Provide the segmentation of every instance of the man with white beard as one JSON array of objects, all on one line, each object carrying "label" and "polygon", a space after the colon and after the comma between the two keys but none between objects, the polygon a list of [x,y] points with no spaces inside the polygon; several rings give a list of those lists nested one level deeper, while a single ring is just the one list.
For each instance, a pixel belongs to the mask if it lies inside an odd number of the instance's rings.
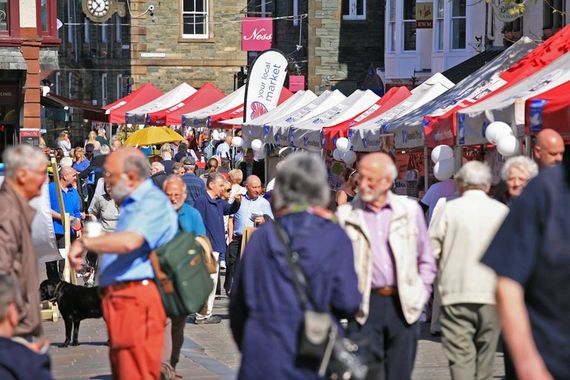
[{"label": "man with white beard", "polygon": [[141,152],[134,148],[124,148],[111,153],[105,162],[105,181],[110,187],[110,195],[121,206],[119,219],[115,231],[95,237],[84,237],[75,241],[70,248],[69,256],[71,264],[77,269],[81,268],[84,252],[89,251],[101,254],[99,280],[101,291],[104,318],[107,325],[109,340],[111,366],[114,379],[158,379],[160,375],[161,358],[166,317],[158,289],[154,281],[154,272],[148,256],[151,251],[168,242],[174,237],[177,231],[177,215],[172,207],[166,207],[169,203],[168,197],[149,179],[150,167],[147,160]]}]

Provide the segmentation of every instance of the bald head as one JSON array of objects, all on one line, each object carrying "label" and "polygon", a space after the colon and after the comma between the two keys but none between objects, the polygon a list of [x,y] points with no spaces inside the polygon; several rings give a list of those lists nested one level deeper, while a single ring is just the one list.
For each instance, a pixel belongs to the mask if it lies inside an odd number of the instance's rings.
[{"label": "bald head", "polygon": [[60,181],[63,187],[67,187],[71,185],[75,182],[77,177],[77,174],[76,170],[69,166],[65,166],[61,168],[59,173]]},{"label": "bald head", "polygon": [[180,176],[173,175],[168,177],[165,181],[163,185],[163,189],[170,201],[175,210],[180,209],[183,205],[186,199],[187,193],[186,189],[186,185]]},{"label": "bald head", "polygon": [[259,177],[255,175],[251,175],[246,179],[245,186],[247,191],[248,197],[252,198],[256,198],[260,195],[261,195],[262,190],[261,181]]},{"label": "bald head", "polygon": [[359,196],[365,203],[372,204],[376,204],[381,207],[385,202],[387,194],[397,176],[397,170],[391,157],[384,153],[373,153],[365,156],[359,163],[359,177],[358,192]]},{"label": "bald head", "polygon": [[535,159],[540,167],[541,168],[548,167],[556,165],[562,161],[565,148],[563,139],[559,133],[552,129],[544,129],[537,134],[534,150]]}]

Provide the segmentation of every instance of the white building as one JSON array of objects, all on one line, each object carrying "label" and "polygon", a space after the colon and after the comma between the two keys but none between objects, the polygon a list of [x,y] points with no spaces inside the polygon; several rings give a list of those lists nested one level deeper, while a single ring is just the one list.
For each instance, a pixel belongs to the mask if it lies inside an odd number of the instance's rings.
[{"label": "white building", "polygon": [[[504,0],[492,0],[488,3],[484,1],[474,0],[437,0],[427,1],[405,0],[386,0],[385,25],[385,75],[388,85],[418,84],[435,73],[444,71],[484,51],[486,43],[490,46],[500,47],[512,43],[523,35],[538,40],[545,39],[559,30],[570,21],[570,16],[565,12],[570,9],[570,0],[542,0],[535,2],[525,1],[526,11],[523,15],[512,22],[504,22],[513,17],[508,11],[509,6],[505,6]],[[427,23],[416,20],[416,11],[431,19],[428,28],[420,28]]]}]

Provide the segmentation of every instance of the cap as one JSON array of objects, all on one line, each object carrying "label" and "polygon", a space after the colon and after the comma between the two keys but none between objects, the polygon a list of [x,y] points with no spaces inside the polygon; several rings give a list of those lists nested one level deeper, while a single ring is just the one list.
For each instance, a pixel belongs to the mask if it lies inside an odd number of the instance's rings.
[{"label": "cap", "polygon": [[188,157],[181,161],[184,166],[187,167],[193,167],[197,164],[196,163],[193,157]]}]

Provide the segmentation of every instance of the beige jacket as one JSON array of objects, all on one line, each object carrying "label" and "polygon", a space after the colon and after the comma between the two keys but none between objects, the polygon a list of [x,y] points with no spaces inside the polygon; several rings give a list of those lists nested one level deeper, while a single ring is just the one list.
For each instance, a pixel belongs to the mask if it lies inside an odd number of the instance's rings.
[{"label": "beige jacket", "polygon": [[[395,261],[398,292],[404,316],[409,325],[416,322],[420,316],[427,298],[426,289],[430,287],[435,276],[435,268],[425,267],[427,277],[429,277],[429,282],[425,285],[419,273],[418,252],[418,232],[417,217],[422,211],[417,203],[404,197],[398,196],[390,192],[387,197],[392,209],[392,220],[390,224],[389,241]],[[365,323],[369,314],[369,299],[371,290],[372,274],[372,259],[370,241],[370,235],[363,215],[365,204],[358,198],[351,203],[340,206],[337,211],[337,216],[340,224],[352,241],[354,254],[355,267],[359,282],[359,289],[363,296],[361,307],[356,319],[361,324]],[[431,251],[427,253],[431,255]]]},{"label": "beige jacket", "polygon": [[508,207],[501,203],[488,197],[482,190],[468,190],[461,197],[447,202],[433,219],[429,229],[430,236],[435,257],[439,260],[438,290],[441,297],[441,305],[446,306],[460,303],[495,304],[495,298],[496,276],[491,269],[479,262],[509,211]]}]

